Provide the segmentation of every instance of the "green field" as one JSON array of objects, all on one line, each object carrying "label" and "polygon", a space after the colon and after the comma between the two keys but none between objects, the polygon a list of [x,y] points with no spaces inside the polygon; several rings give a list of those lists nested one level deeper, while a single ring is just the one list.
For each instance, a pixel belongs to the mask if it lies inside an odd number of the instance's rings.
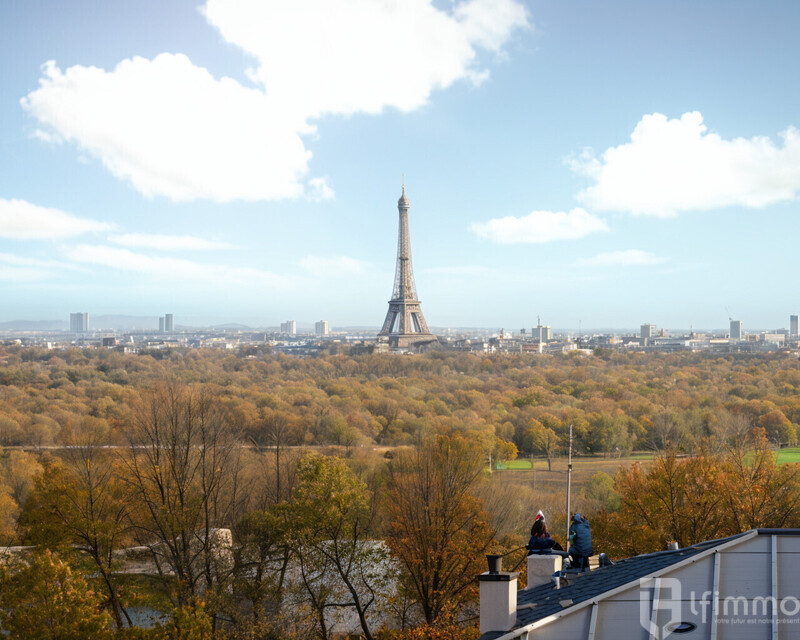
[{"label": "green field", "polygon": [[526,459],[516,459],[509,461],[498,461],[496,467],[497,470],[529,470],[532,468],[532,464],[530,460]]},{"label": "green field", "polygon": [[788,448],[782,449],[776,452],[776,458],[777,464],[796,463],[800,462],[800,447],[794,447],[792,448]]}]

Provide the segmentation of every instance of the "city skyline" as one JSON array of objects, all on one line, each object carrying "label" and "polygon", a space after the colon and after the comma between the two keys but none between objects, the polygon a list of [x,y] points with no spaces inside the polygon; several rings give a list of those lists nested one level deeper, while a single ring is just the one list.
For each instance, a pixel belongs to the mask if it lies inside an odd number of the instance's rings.
[{"label": "city skyline", "polygon": [[0,6],[0,149],[0,321],[68,318],[70,313],[153,315],[165,308],[194,322],[277,325],[289,317],[312,323],[322,316],[333,326],[380,326],[390,295],[396,245],[396,204],[403,172],[410,201],[416,281],[430,326],[530,328],[538,314],[554,327],[636,327],[648,321],[663,327],[724,328],[732,316],[746,329],[786,327],[800,305],[792,285],[800,163],[796,83],[789,82],[800,45],[794,39],[800,8],[789,3],[680,2],[661,5],[630,2],[541,4],[514,0],[386,3],[294,3],[279,14],[271,4],[234,1],[116,4],[88,1],[63,5],[34,0]]}]

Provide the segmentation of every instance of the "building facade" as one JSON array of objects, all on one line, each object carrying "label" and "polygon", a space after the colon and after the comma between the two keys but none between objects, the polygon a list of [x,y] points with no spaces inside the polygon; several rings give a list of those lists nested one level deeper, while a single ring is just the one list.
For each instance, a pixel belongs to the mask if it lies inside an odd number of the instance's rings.
[{"label": "building facade", "polygon": [[296,335],[296,320],[288,320],[285,322],[281,323],[280,328],[280,332],[293,336]]},{"label": "building facade", "polygon": [[84,333],[89,331],[89,312],[70,313],[70,333]]},{"label": "building facade", "polygon": [[324,320],[321,320],[315,323],[315,335],[320,336],[325,336],[329,335],[329,326],[328,322]]}]

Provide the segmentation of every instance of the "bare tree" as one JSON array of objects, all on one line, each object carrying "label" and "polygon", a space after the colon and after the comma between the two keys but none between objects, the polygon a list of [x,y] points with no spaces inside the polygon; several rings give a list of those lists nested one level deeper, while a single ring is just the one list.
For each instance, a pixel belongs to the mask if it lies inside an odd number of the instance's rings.
[{"label": "bare tree", "polygon": [[202,593],[210,607],[209,596],[219,594],[232,569],[229,542],[218,528],[228,525],[233,517],[238,462],[236,440],[224,413],[206,389],[185,387],[171,379],[143,394],[135,415],[134,427],[128,433],[129,449],[124,461],[127,467],[126,475],[140,507],[132,517],[138,537],[148,547],[160,575],[173,574],[176,582],[175,598],[177,606],[185,606]]}]

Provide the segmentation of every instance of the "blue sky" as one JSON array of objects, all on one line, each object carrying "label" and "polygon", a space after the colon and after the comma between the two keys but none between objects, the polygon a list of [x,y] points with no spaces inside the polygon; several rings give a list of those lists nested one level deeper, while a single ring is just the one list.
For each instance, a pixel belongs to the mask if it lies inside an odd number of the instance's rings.
[{"label": "blue sky", "polygon": [[539,316],[554,327],[634,327],[646,321],[670,328],[726,326],[728,311],[749,329],[785,327],[800,305],[796,286],[800,149],[797,70],[800,5],[793,2],[525,2],[521,0],[307,0],[288,3],[251,0],[76,2],[2,0],[0,9],[0,319],[65,319],[70,311],[156,316],[172,311],[178,324],[235,321],[258,325],[326,319],[333,325],[381,325],[392,288],[401,174],[411,203],[411,237],[417,287],[429,325],[529,328]]}]

